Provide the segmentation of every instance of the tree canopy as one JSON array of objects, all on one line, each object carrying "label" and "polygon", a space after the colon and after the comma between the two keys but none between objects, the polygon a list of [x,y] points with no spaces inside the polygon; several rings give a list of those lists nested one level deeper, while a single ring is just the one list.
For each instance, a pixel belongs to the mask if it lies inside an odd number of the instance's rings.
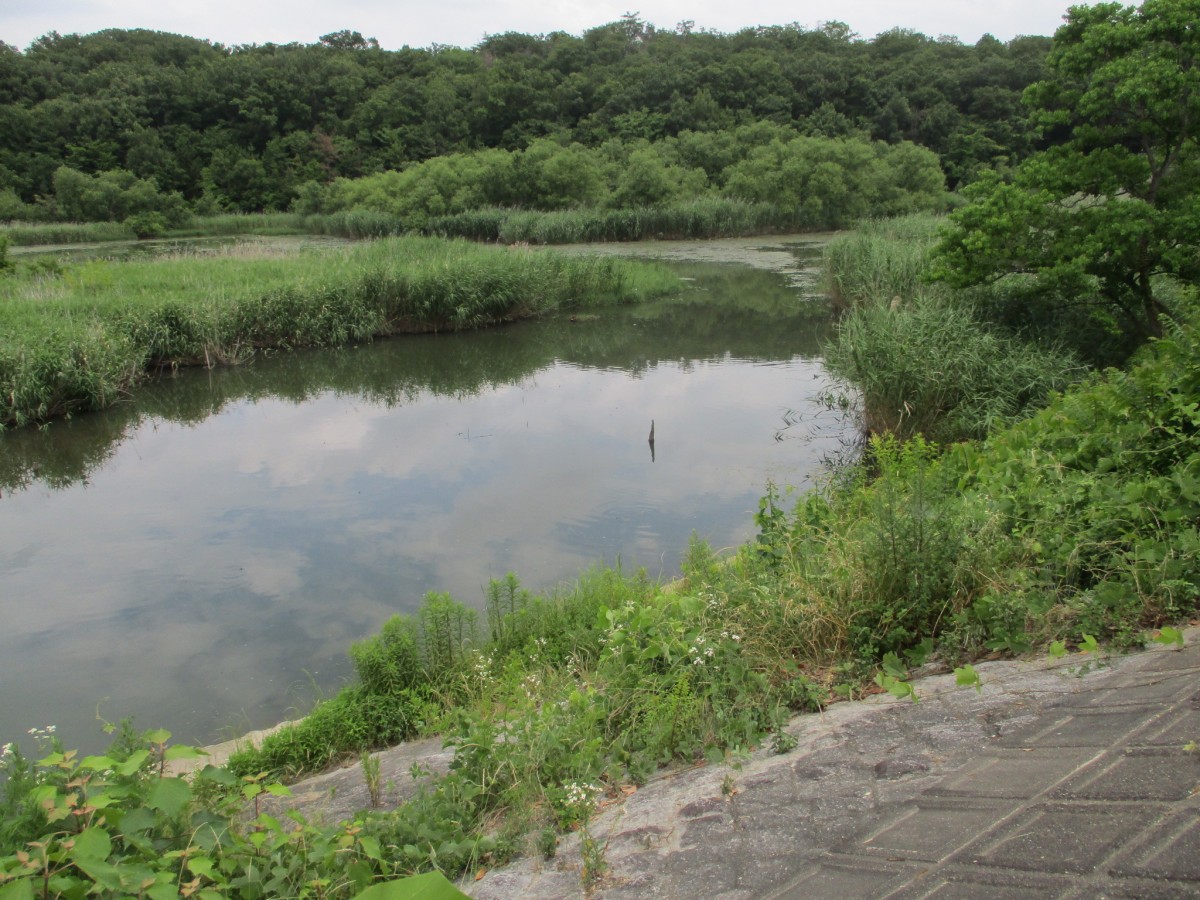
[{"label": "tree canopy", "polygon": [[[685,27],[665,32],[630,16],[576,35],[500,33],[469,49],[439,46],[389,50],[352,28],[330,32],[311,44],[224,46],[192,38],[143,30],[109,30],[87,35],[49,33],[22,51],[0,42],[0,210],[33,213],[38,199],[52,197],[55,173],[63,165],[89,176],[122,170],[202,209],[245,211],[287,208],[304,184],[395,170],[438,156],[488,149],[523,150],[541,139],[598,149],[608,140],[656,142],[690,133],[720,133],[764,121],[811,136],[914,143],[938,153],[951,188],[985,170],[1013,165],[1036,146],[1018,98],[1028,85],[1044,77],[1049,38],[1023,37],[1004,44],[988,36],[972,46],[898,29],[864,41],[838,22],[811,31],[794,24],[723,34]],[[653,173],[643,166],[643,180],[629,189],[646,191]]]},{"label": "tree canopy", "polygon": [[1200,33],[1200,0],[1148,0],[1138,8],[1112,3],[1072,7],[1057,34],[1047,63],[1052,77],[1031,86],[1024,97],[1042,134],[1054,143],[1020,163],[1010,181],[992,174],[967,191],[971,202],[953,216],[957,229],[942,243],[943,277],[959,286],[1023,278],[1031,299],[1078,303],[1081,297],[1135,338],[1162,335],[1160,317],[1172,311],[1157,278],[1165,274],[1192,281],[1200,276]]}]

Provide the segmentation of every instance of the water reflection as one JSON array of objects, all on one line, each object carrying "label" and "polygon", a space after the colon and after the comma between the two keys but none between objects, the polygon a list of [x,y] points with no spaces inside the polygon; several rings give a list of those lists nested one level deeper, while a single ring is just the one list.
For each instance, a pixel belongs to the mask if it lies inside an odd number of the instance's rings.
[{"label": "water reflection", "polygon": [[[601,558],[671,576],[693,529],[720,547],[748,537],[758,496],[767,478],[797,484],[816,473],[822,451],[839,439],[836,426],[810,440],[776,441],[785,416],[819,411],[812,399],[824,385],[818,353],[826,315],[775,275],[750,269],[693,264],[681,267],[696,287],[671,300],[587,316],[562,317],[466,335],[405,338],[341,351],[281,354],[227,370],[181,373],[139,391],[134,401],[105,414],[0,437],[0,570],[5,588],[0,598],[0,739],[36,725],[56,724],[72,745],[100,746],[95,707],[107,719],[133,714],[143,727],[163,725],[185,740],[208,741],[221,730],[266,725],[347,675],[346,648],[395,611],[412,610],[427,590],[444,590],[475,604],[487,580],[513,570],[531,587],[551,586]],[[657,429],[647,460],[647,422]]]}]

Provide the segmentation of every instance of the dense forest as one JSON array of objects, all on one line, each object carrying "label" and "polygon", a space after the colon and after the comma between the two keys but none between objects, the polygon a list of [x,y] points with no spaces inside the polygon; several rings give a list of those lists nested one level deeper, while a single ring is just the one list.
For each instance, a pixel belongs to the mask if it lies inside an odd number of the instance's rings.
[{"label": "dense forest", "polygon": [[[324,184],[405,169],[435,157],[493,150],[517,152],[533,147],[625,148],[615,156],[623,168],[639,147],[677,142],[668,161],[708,179],[746,155],[728,154],[756,125],[770,135],[918,145],[935,153],[950,189],[970,181],[983,169],[1008,169],[1040,146],[1020,104],[1024,88],[1045,77],[1049,37],[1019,37],[1005,44],[987,35],[973,46],[898,29],[865,41],[836,21],[812,31],[792,24],[720,34],[681,25],[672,31],[655,29],[631,15],[579,35],[500,33],[469,49],[441,46],[387,50],[353,30],[327,34],[314,44],[227,46],[168,33],[112,29],[85,36],[48,33],[23,51],[0,42],[0,219],[119,219],[150,206],[174,219],[185,210],[207,213],[290,209],[300,197],[311,206]],[[697,145],[706,151],[703,159],[685,158]],[[109,196],[108,205],[85,202],[96,194]]]}]

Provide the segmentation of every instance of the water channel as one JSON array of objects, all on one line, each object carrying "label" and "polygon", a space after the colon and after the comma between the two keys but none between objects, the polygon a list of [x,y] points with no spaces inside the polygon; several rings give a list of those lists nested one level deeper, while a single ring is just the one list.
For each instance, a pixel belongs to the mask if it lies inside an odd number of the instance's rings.
[{"label": "water channel", "polygon": [[[334,691],[351,673],[345,650],[396,612],[412,612],[428,590],[445,591],[477,607],[487,580],[513,570],[527,587],[547,590],[600,561],[671,579],[693,531],[717,547],[732,547],[753,535],[753,515],[767,480],[804,487],[844,448],[846,427],[818,401],[828,384],[819,358],[829,313],[810,285],[819,241],[797,239],[608,248],[604,251],[668,256],[688,282],[678,297],[586,316],[563,315],[469,334],[408,337],[340,350],[263,355],[237,367],[164,376],[110,411],[0,437],[0,742],[20,737],[29,728],[55,725],[67,745],[95,751],[107,744],[100,723],[131,716],[140,728],[166,727],[180,740],[202,743],[267,725],[306,709],[316,695]],[[654,420],[654,453],[646,441]]]}]

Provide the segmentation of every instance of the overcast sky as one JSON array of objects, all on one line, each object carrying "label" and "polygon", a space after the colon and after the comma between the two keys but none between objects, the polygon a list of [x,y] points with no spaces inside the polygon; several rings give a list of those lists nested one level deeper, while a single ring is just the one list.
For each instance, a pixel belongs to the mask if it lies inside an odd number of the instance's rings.
[{"label": "overcast sky", "polygon": [[46,32],[88,33],[108,28],[145,28],[188,35],[225,44],[314,42],[323,34],[348,28],[378,39],[384,48],[425,47],[435,43],[471,48],[487,35],[513,31],[535,34],[563,31],[576,35],[633,11],[660,29],[672,29],[682,20],[692,20],[697,28],[729,33],[755,25],[782,25],[794,22],[809,28],[829,20],[842,20],[865,39],[897,26],[933,35],[953,35],[970,44],[986,32],[1004,41],[1021,34],[1052,35],[1069,3],[1046,0],[830,0],[821,3],[768,0],[491,0],[295,0],[286,3],[227,0],[0,0],[0,40],[21,49]]}]

